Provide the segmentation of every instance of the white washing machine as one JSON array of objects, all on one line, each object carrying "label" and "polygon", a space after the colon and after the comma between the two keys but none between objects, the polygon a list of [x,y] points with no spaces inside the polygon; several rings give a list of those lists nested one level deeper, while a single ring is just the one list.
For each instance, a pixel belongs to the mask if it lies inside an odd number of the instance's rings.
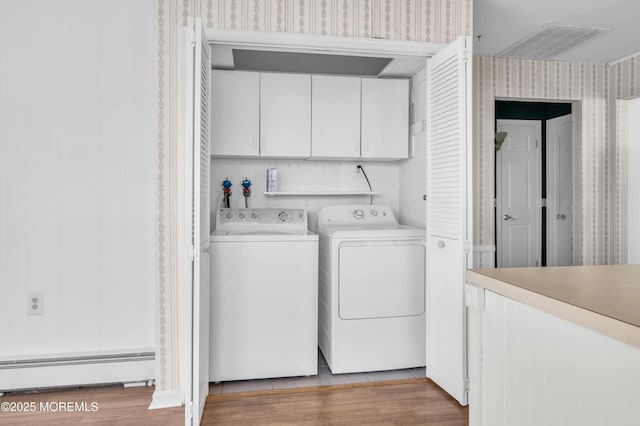
[{"label": "white washing machine", "polygon": [[307,376],[317,374],[317,354],[318,236],[308,231],[305,209],[220,209],[217,213],[216,229],[211,236],[210,363],[210,380],[214,382],[292,376]]},{"label": "white washing machine", "polygon": [[419,367],[426,365],[425,283],[426,237],[424,229],[399,225],[391,209],[382,205],[326,206],[318,212],[319,257],[319,322],[318,339],[320,348],[333,374]]}]

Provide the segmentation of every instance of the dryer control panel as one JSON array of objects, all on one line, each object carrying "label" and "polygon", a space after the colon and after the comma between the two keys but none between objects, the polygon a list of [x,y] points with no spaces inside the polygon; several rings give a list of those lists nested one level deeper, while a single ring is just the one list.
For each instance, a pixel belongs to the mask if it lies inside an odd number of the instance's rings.
[{"label": "dryer control panel", "polygon": [[394,225],[398,223],[390,207],[385,205],[368,205],[356,205],[328,206],[321,209],[318,214],[318,228],[331,225],[347,226],[368,225],[366,226],[387,225]]}]

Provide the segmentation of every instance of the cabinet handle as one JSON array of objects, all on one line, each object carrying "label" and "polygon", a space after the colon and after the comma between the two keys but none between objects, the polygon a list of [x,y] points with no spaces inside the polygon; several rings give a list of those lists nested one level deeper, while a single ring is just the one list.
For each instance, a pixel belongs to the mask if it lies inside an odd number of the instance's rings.
[{"label": "cabinet handle", "polygon": [[252,139],[252,147],[253,151],[258,151],[258,136],[256,135],[254,135]]},{"label": "cabinet handle", "polygon": [[266,136],[261,136],[261,151],[266,152],[267,150]]},{"label": "cabinet handle", "polygon": [[445,246],[445,242],[441,240],[442,241],[438,241],[437,246],[439,249],[443,249]]}]

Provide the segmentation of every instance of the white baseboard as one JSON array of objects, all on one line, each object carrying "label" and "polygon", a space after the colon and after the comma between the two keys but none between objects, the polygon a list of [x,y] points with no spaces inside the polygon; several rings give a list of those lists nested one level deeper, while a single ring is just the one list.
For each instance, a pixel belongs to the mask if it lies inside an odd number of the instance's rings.
[{"label": "white baseboard", "polygon": [[175,407],[182,406],[184,403],[184,392],[181,388],[176,390],[156,390],[153,394],[151,403],[148,408],[151,409],[157,409]]}]

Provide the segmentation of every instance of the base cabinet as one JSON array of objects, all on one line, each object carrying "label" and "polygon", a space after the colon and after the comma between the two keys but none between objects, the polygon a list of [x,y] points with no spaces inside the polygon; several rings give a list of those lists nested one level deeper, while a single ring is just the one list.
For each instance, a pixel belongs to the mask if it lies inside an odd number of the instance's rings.
[{"label": "base cabinet", "polygon": [[481,291],[483,303],[479,304],[480,310],[470,308],[470,357],[481,358],[481,362],[470,362],[470,425],[505,426],[513,425],[530,426],[544,425],[549,426],[579,425],[583,426],[612,425],[638,425],[637,398],[640,393],[640,348],[625,343],[490,291],[474,288],[474,292]]}]

